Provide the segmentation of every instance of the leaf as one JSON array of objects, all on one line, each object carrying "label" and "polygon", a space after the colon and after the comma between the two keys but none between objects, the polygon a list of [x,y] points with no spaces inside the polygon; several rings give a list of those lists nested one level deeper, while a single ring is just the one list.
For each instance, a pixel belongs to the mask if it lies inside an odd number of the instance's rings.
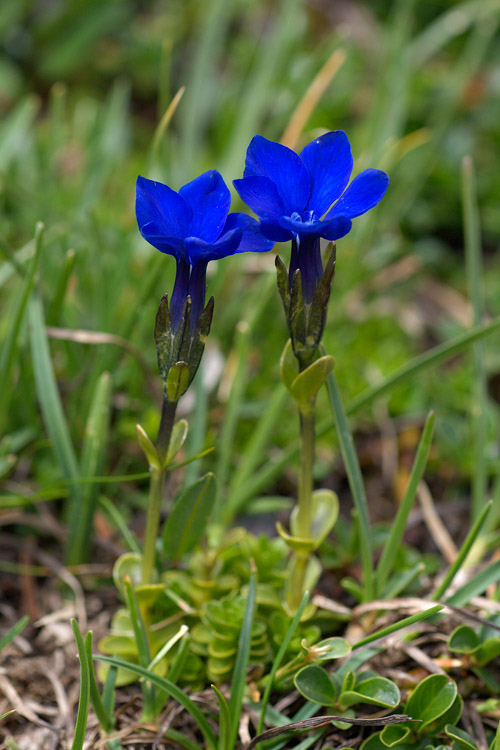
[{"label": "leaf", "polygon": [[283,528],[280,522],[276,522],[276,529],[278,533],[288,546],[295,551],[307,555],[315,549],[316,545],[314,540],[295,536],[288,534]]},{"label": "leaf", "polygon": [[464,730],[454,726],[446,725],[445,730],[446,735],[452,739],[462,750],[477,750],[477,745],[474,739]]},{"label": "leaf", "polygon": [[29,621],[29,617],[26,615],[17,622],[14,625],[5,635],[0,638],[0,652],[18,635],[24,630]]},{"label": "leaf", "polygon": [[403,724],[399,725],[388,725],[380,732],[380,738],[384,745],[391,747],[401,744],[406,738],[410,732],[410,728]]},{"label": "leaf", "polygon": [[207,473],[180,494],[168,519],[163,528],[162,536],[164,553],[169,560],[177,560],[196,545],[205,531],[216,501],[217,487],[214,474]]},{"label": "leaf", "polygon": [[457,695],[457,687],[453,680],[444,675],[438,674],[432,674],[426,678],[415,688],[408,701],[406,707],[406,711],[413,719],[417,719],[421,721],[417,730],[420,734],[425,728],[425,727],[448,711],[453,704]]},{"label": "leaf", "polygon": [[281,355],[280,362],[280,377],[283,384],[284,384],[288,391],[291,391],[291,385],[297,376],[298,370],[298,366],[294,354],[291,339],[288,339]]},{"label": "leaf", "polygon": [[[337,495],[331,490],[321,489],[313,492],[311,496],[311,538],[315,544],[313,549],[317,549],[328,535],[337,521],[339,509],[339,503]],[[298,517],[298,506],[295,506],[290,518],[290,526],[293,536],[298,537],[297,519]]]},{"label": "leaf", "polygon": [[148,465],[157,469],[161,469],[161,461],[158,453],[153,443],[141,425],[137,424],[136,427],[136,434],[138,442],[148,462]]},{"label": "leaf", "polygon": [[339,696],[339,700],[342,705],[349,707],[360,703],[379,706],[387,708],[394,708],[400,703],[400,695],[399,690],[396,684],[387,678],[377,676],[362,681],[357,684],[353,690],[343,693]]},{"label": "leaf", "polygon": [[222,694],[215,685],[212,684],[211,687],[214,691],[217,697],[219,705],[219,741],[218,750],[231,750],[230,740],[231,734],[231,725],[229,708],[226,700]]},{"label": "leaf", "polygon": [[323,640],[307,649],[312,658],[316,661],[321,662],[345,657],[351,652],[351,646],[344,638],[338,637],[332,637]]},{"label": "leaf", "polygon": [[125,577],[129,577],[135,586],[140,584],[142,573],[142,554],[131,552],[127,552],[120,556],[116,561],[113,567],[113,580],[115,585],[118,590],[123,596],[125,591],[124,582]]},{"label": "leaf", "polygon": [[186,439],[188,432],[188,423],[186,419],[181,419],[174,424],[171,435],[167,453],[164,464],[166,467],[173,460],[182,447]]},{"label": "leaf", "polygon": [[[80,664],[80,692],[77,717],[73,741],[71,746],[71,750],[82,750],[85,739],[86,730],[90,699],[90,681],[88,661],[84,643],[79,629],[75,620],[71,622],[77,644],[78,653]],[[90,633],[86,635],[89,639]]]},{"label": "leaf", "polygon": [[328,376],[333,371],[334,363],[333,357],[326,355],[313,362],[294,379],[289,388],[292,395],[300,405],[302,409],[308,409],[311,405]]},{"label": "leaf", "polygon": [[459,625],[449,636],[447,645],[450,650],[456,652],[464,654],[470,654],[478,648],[480,642],[477,634],[469,625]]},{"label": "leaf", "polygon": [[337,693],[335,687],[327,673],[324,669],[316,665],[308,665],[300,670],[296,675],[294,679],[295,686],[304,698],[315,703],[325,706],[333,706],[337,697]]}]

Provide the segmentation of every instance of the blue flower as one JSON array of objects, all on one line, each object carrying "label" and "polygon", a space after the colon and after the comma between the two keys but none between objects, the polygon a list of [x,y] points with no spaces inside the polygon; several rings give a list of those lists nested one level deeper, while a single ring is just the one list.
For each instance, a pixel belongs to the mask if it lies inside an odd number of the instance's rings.
[{"label": "blue flower", "polygon": [[194,333],[205,302],[206,268],[209,261],[246,251],[265,252],[272,248],[273,242],[261,234],[258,222],[245,214],[239,213],[229,214],[230,202],[230,193],[221,175],[215,170],[211,170],[185,185],[177,193],[166,185],[139,176],[137,180],[136,201],[136,214],[140,233],[149,243],[162,252],[171,255],[176,259],[177,269],[173,292],[170,303],[170,315],[173,334],[179,329],[185,300],[191,297],[190,336]]},{"label": "blue flower", "polygon": [[389,181],[388,176],[380,170],[368,169],[362,172],[348,185],[353,167],[353,159],[349,142],[344,131],[333,131],[319,137],[307,145],[299,155],[287,147],[256,135],[247,149],[244,177],[233,182],[240,196],[259,218],[262,234],[276,242],[292,241],[292,254],[289,272],[289,281],[291,286],[295,270],[300,269],[304,300],[309,303],[322,273],[319,239],[336,240],[346,235],[352,227],[351,220],[373,208],[385,194]]}]

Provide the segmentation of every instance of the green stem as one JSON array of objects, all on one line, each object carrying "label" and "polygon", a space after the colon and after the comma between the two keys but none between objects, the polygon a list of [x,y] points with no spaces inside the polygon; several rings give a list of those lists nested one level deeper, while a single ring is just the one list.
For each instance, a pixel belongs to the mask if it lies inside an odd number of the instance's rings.
[{"label": "green stem", "polygon": [[[313,472],[315,445],[314,406],[313,404],[309,411],[300,410],[300,427],[301,439],[300,470],[298,490],[298,535],[303,538],[309,538],[311,533],[311,499],[313,488]],[[300,591],[298,596],[302,596],[302,591]]]},{"label": "green stem", "polygon": [[157,443],[157,449],[162,463],[161,467],[150,466],[151,475],[143,550],[143,557],[141,583],[145,585],[151,583],[154,566],[156,543],[160,521],[162,490],[166,470],[163,464],[167,454],[175,418],[177,401],[170,401],[164,397]]}]

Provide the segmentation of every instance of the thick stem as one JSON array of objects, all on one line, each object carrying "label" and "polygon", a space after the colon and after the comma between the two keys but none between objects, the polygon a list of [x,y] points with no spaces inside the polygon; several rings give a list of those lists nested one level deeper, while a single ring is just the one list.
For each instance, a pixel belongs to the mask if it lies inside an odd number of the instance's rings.
[{"label": "thick stem", "polygon": [[313,472],[315,445],[314,406],[306,411],[300,410],[300,427],[301,439],[300,470],[298,490],[298,515],[297,519],[298,531],[299,536],[303,538],[309,538],[311,533],[311,503],[313,487]]},{"label": "thick stem", "polygon": [[160,521],[162,492],[165,470],[163,464],[169,445],[175,418],[177,402],[172,402],[164,397],[157,443],[157,449],[162,463],[161,467],[150,466],[151,475],[144,540],[141,583],[145,585],[151,583],[154,566],[156,545]]}]

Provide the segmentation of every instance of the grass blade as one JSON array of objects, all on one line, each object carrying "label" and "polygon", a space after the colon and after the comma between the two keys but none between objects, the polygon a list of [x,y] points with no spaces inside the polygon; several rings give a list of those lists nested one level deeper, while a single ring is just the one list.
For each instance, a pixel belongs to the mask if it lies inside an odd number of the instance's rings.
[{"label": "grass blade", "polygon": [[431,617],[444,608],[444,605],[436,605],[424,611],[403,619],[387,627],[373,633],[369,635],[352,645],[352,650],[360,648],[374,641],[398,631],[406,627]]},{"label": "grass blade", "polygon": [[115,505],[107,498],[102,495],[99,499],[99,504],[103,509],[121,533],[125,542],[131,551],[136,553],[141,554],[141,547],[130,531],[125,520]]},{"label": "grass blade", "polygon": [[0,640],[0,652],[18,635],[24,630],[29,621],[29,617],[26,615],[19,620]]},{"label": "grass blade", "polygon": [[236,742],[243,699],[250,648],[252,629],[256,600],[257,578],[255,570],[253,570],[250,577],[248,592],[242,626],[240,634],[237,653],[233,673],[229,706],[229,710],[231,718],[231,726],[229,747],[233,748]]},{"label": "grass blade", "polygon": [[[72,618],[71,623],[76,640],[80,664],[81,677],[80,692],[75,732],[71,750],[82,750],[85,738],[90,699],[90,682],[89,669],[85,647],[77,622]],[[90,633],[86,636],[86,642],[89,637]]]},{"label": "grass blade", "polygon": [[[88,478],[96,477],[100,472],[103,456],[108,439],[108,435],[111,389],[111,379],[109,373],[105,372],[99,377],[91,404],[84,437],[81,460],[81,476]],[[78,505],[74,504],[70,516],[66,558],[69,564],[79,564],[88,558],[92,533],[93,518],[99,489],[98,483],[88,482],[80,487],[80,501]]]},{"label": "grass blade", "polygon": [[51,305],[48,310],[47,317],[48,324],[52,326],[58,325],[66,296],[67,287],[75,266],[76,258],[76,252],[70,248],[65,255],[61,269],[56,283]]},{"label": "grass blade", "polygon": [[191,715],[199,727],[205,739],[210,750],[217,750],[217,740],[207,720],[194,702],[179,688],[168,680],[150,672],[142,666],[121,660],[113,657],[109,657],[98,655],[94,655],[94,659],[107,663],[116,667],[127,670],[151,682],[163,690],[184,707]]},{"label": "grass blade", "polygon": [[333,372],[327,377],[327,387],[341,451],[354,503],[357,513],[363,571],[363,577],[364,601],[371,600],[373,593],[373,566],[370,523],[367,500],[364,485],[358,460],[337,381]]},{"label": "grass blade", "polygon": [[218,750],[232,750],[232,747],[230,743],[231,731],[231,722],[228,704],[222,693],[218,690],[216,686],[212,684],[211,686],[217,697],[219,705],[219,741]]},{"label": "grass blade", "polygon": [[[147,671],[151,660],[150,650],[145,627],[143,619],[138,607],[134,591],[129,577],[125,576],[123,582],[127,604],[133,628],[141,666]],[[145,720],[152,720],[155,715],[154,707],[155,703],[154,687],[147,682],[143,682],[143,715]]]},{"label": "grass blade", "polygon": [[462,566],[471,548],[479,534],[490,512],[493,502],[489,501],[473,525],[463,543],[455,560],[448,570],[441,583],[434,592],[431,598],[434,601],[439,601],[444,595],[455,576]]},{"label": "grass blade", "polygon": [[111,712],[107,711],[101,697],[97,683],[93,666],[92,653],[92,633],[90,630],[86,637],[84,645],[88,663],[90,684],[90,697],[91,703],[100,725],[103,731],[107,733],[111,731],[114,722],[113,717],[113,707],[111,707]]},{"label": "grass blade", "polygon": [[434,413],[431,411],[427,418],[406,489],[395,518],[391,528],[391,532],[384,546],[381,557],[376,570],[375,579],[375,587],[376,595],[380,596],[388,577],[392,570],[401,541],[403,537],[409,515],[415,499],[418,487],[424,473],[432,441],[435,420]]},{"label": "grass blade", "polygon": [[261,734],[263,730],[266,709],[269,699],[277,671],[283,659],[289,644],[301,619],[303,612],[309,600],[309,592],[305,591],[301,603],[292,621],[282,642],[279,650],[273,662],[261,703],[261,707],[257,729],[257,734]]},{"label": "grass blade", "polygon": [[[473,469],[471,493],[472,497],[472,518],[477,519],[483,507],[487,491],[487,453],[486,448],[488,437],[487,398],[487,378],[485,366],[485,354],[483,342],[476,342],[472,349],[475,374],[473,380],[471,401]],[[472,159],[466,156],[462,163],[462,201],[466,272],[469,295],[473,310],[473,325],[480,325],[483,316],[482,265],[482,256],[479,215],[474,167]]]},{"label": "grass blade", "polygon": [[8,383],[11,370],[15,357],[19,335],[25,315],[26,308],[33,286],[39,262],[44,227],[42,223],[38,223],[35,231],[34,246],[34,253],[28,272],[23,278],[21,293],[15,296],[13,308],[9,312],[9,324],[6,336],[0,352],[0,415],[6,415],[5,402],[9,395]]},{"label": "grass blade", "polygon": [[453,595],[448,598],[445,602],[457,607],[461,607],[467,604],[471,598],[481,595],[491,584],[497,583],[500,579],[500,560],[492,563],[475,576],[466,584],[457,590]]}]

